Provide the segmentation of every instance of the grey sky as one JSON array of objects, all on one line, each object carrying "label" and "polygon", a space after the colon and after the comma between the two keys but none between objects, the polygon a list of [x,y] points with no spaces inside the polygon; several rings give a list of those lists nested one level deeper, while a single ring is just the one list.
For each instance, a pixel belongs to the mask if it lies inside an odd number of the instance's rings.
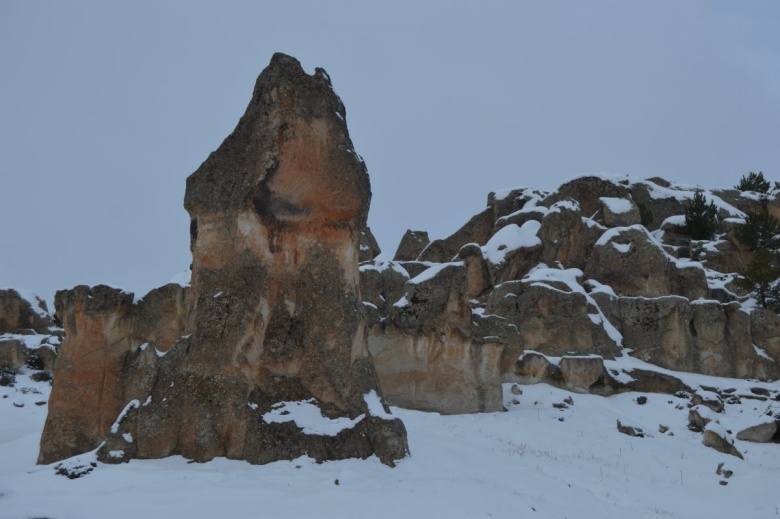
[{"label": "grey sky", "polygon": [[50,299],[55,289],[105,282],[143,293],[189,265],[188,218],[182,207],[185,179],[233,129],[250,98],[255,78],[276,50],[296,56],[310,73],[316,65],[326,68],[346,106],[351,137],[368,166],[374,191],[369,222],[385,252],[392,255],[405,228],[428,230],[433,238],[448,235],[484,206],[488,191],[517,185],[550,189],[570,177],[588,172],[625,173],[641,177],[658,176],[710,187],[730,187],[749,170],[762,170],[773,180],[780,180],[780,2],[675,1],[437,2],[29,2],[0,0],[0,285],[29,288]]}]

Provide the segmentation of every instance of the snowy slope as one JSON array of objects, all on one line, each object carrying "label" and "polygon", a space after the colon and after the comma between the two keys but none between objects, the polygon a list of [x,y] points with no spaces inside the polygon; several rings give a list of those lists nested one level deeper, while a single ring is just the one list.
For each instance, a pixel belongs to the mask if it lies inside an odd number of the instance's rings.
[{"label": "snowy slope", "polygon": [[[507,413],[449,416],[395,409],[407,426],[412,456],[391,469],[375,459],[317,463],[304,459],[259,466],[221,459],[204,464],[191,464],[179,457],[157,460],[135,460],[123,465],[99,465],[92,473],[75,481],[54,474],[53,466],[34,466],[46,407],[35,405],[48,397],[48,385],[19,374],[15,388],[0,387],[0,519],[46,517],[54,519],[121,518],[306,517],[371,518],[567,518],[572,519],[681,518],[768,518],[780,515],[780,444],[754,444],[737,441],[745,461],[701,446],[701,434],[687,430],[688,399],[647,393],[647,404],[638,405],[636,392],[607,398],[591,395],[573,394],[542,384],[522,387],[523,394],[515,397],[505,385]],[[750,425],[778,402],[743,399],[741,404],[727,405],[723,423]],[[643,428],[649,437],[631,438],[616,431],[616,421]],[[735,387],[742,394],[751,382],[719,379],[721,387]],[[735,473],[727,481],[714,473],[720,462]],[[552,407],[570,396],[574,403],[563,409]],[[669,427],[674,436],[657,432],[660,423]],[[777,389],[777,384],[752,384]]]}]

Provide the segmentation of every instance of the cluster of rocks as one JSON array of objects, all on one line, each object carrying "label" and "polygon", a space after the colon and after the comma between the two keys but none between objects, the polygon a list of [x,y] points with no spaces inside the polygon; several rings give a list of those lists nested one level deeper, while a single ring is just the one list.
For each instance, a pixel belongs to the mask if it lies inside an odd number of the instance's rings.
[{"label": "cluster of rocks", "polygon": [[[623,177],[585,176],[571,180],[550,193],[524,188],[489,194],[487,207],[447,238],[430,241],[424,231],[407,231],[392,261],[373,259],[360,264],[361,286],[369,317],[369,343],[386,396],[391,404],[446,413],[501,410],[500,382],[516,381],[526,383],[543,381],[573,390],[605,394],[629,390],[669,392],[690,389],[677,378],[653,367],[718,376],[770,380],[780,378],[780,316],[759,307],[733,283],[738,271],[750,261],[753,253],[738,242],[737,232],[747,212],[764,206],[774,213],[780,213],[779,199],[731,190],[703,192],[719,208],[718,234],[710,241],[695,241],[685,234],[684,212],[695,190],[660,179],[634,180]],[[627,355],[647,363],[647,369],[634,366],[628,376],[608,364]]]},{"label": "cluster of rocks", "polygon": [[46,303],[33,294],[18,289],[0,289],[0,385],[9,386],[14,384],[17,371],[25,366],[35,372],[31,376],[38,380],[50,380],[63,334],[62,328],[55,325],[54,321],[48,310]]},{"label": "cluster of rocks", "polygon": [[[431,241],[425,231],[407,231],[391,261],[381,260],[379,246],[365,223],[371,195],[367,170],[348,137],[345,109],[322,68],[308,76],[295,59],[278,53],[257,80],[251,102],[235,130],[187,181],[185,206],[191,218],[192,284],[168,284],[140,298],[108,286],[81,286],[57,293],[54,306],[65,332],[38,461],[49,463],[96,449],[97,459],[114,462],[179,454],[200,462],[219,456],[261,463],[307,455],[319,460],[375,456],[390,465],[408,454],[406,430],[386,404],[444,413],[485,412],[503,410],[502,382],[545,382],[576,391],[608,395],[622,391],[694,391],[667,370],[766,380],[780,378],[780,316],[757,307],[733,284],[737,273],[752,257],[736,238],[746,212],[763,204],[780,215],[779,201],[733,191],[704,192],[720,208],[718,234],[712,241],[696,241],[687,236],[682,215],[693,190],[663,180],[586,176],[565,183],[553,192],[519,189],[489,194],[487,207],[449,237]],[[38,350],[59,344],[43,313],[15,310],[0,290],[0,331],[30,328],[54,338],[38,343]],[[20,339],[4,335],[0,337],[0,357],[29,362],[30,343],[23,350],[4,345]],[[315,421],[300,420],[299,411]]]},{"label": "cluster of rocks", "polygon": [[[722,391],[699,390],[693,393],[690,400],[688,417],[689,429],[693,431],[702,432],[702,444],[722,452],[742,459],[744,455],[736,448],[734,437],[738,440],[759,443],[780,442],[780,391],[771,391],[764,388],[757,387],[741,393],[733,389]],[[756,423],[735,432],[721,424],[721,417],[727,413],[743,413],[739,407],[748,402],[769,402],[763,415]]]}]

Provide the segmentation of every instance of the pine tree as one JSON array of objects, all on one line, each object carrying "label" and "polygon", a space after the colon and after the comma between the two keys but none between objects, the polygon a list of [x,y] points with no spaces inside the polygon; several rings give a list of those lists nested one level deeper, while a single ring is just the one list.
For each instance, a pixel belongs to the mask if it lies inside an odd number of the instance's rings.
[{"label": "pine tree", "polygon": [[738,239],[752,250],[761,250],[774,251],[780,248],[780,221],[772,215],[765,208],[758,212],[751,212],[747,215],[745,225],[739,228],[737,232]]},{"label": "pine tree", "polygon": [[766,194],[769,192],[770,186],[770,182],[765,179],[762,172],[757,173],[753,172],[749,172],[748,175],[743,175],[740,179],[739,183],[734,187],[741,191],[752,191]]},{"label": "pine tree", "polygon": [[780,309],[780,268],[777,264],[775,255],[766,250],[760,249],[757,250],[753,260],[741,274],[743,277],[736,280],[737,285],[744,289],[749,290],[755,295],[761,307],[772,310],[776,312]]},{"label": "pine tree", "polygon": [[715,232],[718,223],[717,208],[712,201],[708,204],[701,190],[697,190],[691,200],[686,204],[685,219],[686,232],[695,240],[708,240],[712,238]]}]

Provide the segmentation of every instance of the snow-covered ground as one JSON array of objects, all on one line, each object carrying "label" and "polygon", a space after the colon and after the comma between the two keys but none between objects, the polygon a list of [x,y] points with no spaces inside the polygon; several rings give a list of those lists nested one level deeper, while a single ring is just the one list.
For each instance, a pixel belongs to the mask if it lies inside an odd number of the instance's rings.
[{"label": "snow-covered ground", "polygon": [[[449,416],[393,408],[406,424],[412,455],[391,469],[375,459],[317,463],[306,458],[260,466],[220,459],[204,464],[193,464],[180,457],[98,466],[91,474],[73,481],[55,474],[53,467],[34,465],[46,410],[49,384],[33,382],[23,373],[14,388],[0,387],[0,519],[44,517],[53,519],[122,518],[340,518],[535,518],[602,519],[619,518],[780,518],[780,444],[759,444],[736,441],[744,461],[701,445],[701,434],[687,430],[688,399],[649,393],[645,405],[637,403],[640,394],[630,393],[608,398],[570,393],[546,385],[522,386],[523,395],[516,396],[505,386],[508,413]],[[751,425],[777,403],[744,398],[740,404],[728,404],[722,422],[728,427]],[[641,439],[618,433],[616,421],[641,428],[649,435]],[[745,393],[751,382],[720,379],[722,388],[735,387],[735,394]],[[715,473],[720,462],[734,474],[727,479]],[[573,405],[555,407],[571,396]],[[659,432],[659,423],[670,428],[665,434]],[[778,384],[760,386],[778,389]]]}]

